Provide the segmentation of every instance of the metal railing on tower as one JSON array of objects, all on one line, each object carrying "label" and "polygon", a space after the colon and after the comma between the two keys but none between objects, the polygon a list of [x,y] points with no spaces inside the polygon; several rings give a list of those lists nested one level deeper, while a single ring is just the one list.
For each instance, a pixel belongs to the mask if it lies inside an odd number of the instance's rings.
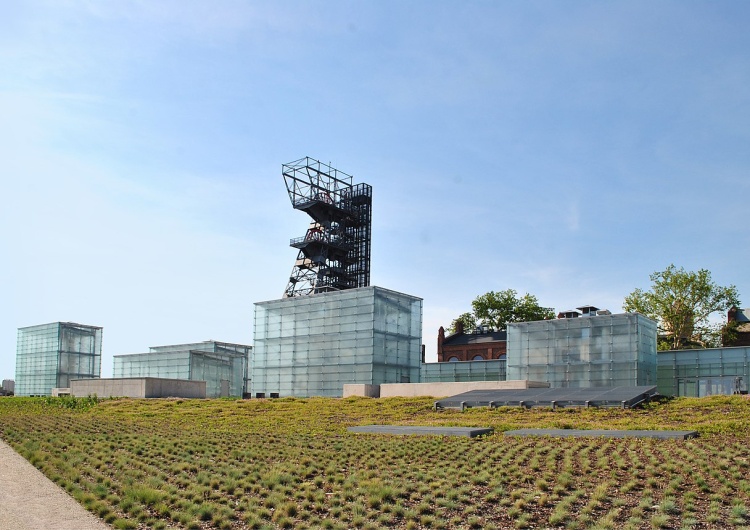
[{"label": "metal railing on tower", "polygon": [[353,184],[353,177],[326,164],[309,157],[305,157],[282,166],[282,172],[292,205],[296,209],[306,212],[312,219],[305,236],[292,239],[289,244],[299,251],[283,297],[302,296],[324,292],[369,286],[370,276],[372,187],[367,184]]}]

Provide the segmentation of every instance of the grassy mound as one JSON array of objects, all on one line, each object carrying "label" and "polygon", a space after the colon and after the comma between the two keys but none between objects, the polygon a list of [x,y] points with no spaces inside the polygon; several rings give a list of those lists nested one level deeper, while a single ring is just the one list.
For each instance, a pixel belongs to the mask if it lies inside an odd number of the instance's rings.
[{"label": "grassy mound", "polygon": [[[121,400],[26,398],[0,398],[0,436],[91,511],[117,528],[480,528],[716,528],[745,527],[750,511],[750,401],[739,396],[699,399],[677,399],[634,410],[471,409],[465,412],[432,410],[433,399],[395,399],[163,400]],[[691,440],[503,438],[501,430],[535,428],[699,430],[701,437]],[[346,427],[372,423],[495,427],[496,435],[475,439],[444,437],[400,437],[347,434]]]}]

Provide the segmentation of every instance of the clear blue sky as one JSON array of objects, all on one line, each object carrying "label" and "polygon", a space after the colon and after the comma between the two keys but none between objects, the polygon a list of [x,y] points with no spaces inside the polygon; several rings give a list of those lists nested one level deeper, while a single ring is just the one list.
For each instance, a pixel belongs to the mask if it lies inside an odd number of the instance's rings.
[{"label": "clear blue sky", "polygon": [[736,284],[744,306],[750,306],[750,200],[750,3],[737,1],[501,2],[379,1],[257,2],[29,0],[0,6],[0,278],[0,378],[14,377],[17,327],[62,320],[104,326],[103,376],[112,376],[112,355],[147,351],[148,346],[207,340],[252,343],[253,302],[280,298],[296,255],[288,239],[303,235],[309,219],[291,208],[280,172],[282,163],[311,155],[374,186],[372,284],[424,298],[423,340],[433,360],[437,329],[470,308],[470,301],[486,291],[513,288],[559,310],[590,303],[619,313],[624,297],[636,287],[648,288],[648,275],[673,263],[689,270],[710,269],[717,284]]}]

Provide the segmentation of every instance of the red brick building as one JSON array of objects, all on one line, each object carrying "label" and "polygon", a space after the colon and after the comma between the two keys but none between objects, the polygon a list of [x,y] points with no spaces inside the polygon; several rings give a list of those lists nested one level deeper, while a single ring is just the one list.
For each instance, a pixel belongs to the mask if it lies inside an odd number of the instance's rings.
[{"label": "red brick building", "polygon": [[726,346],[750,346],[750,309],[743,309],[732,307],[728,312],[728,323],[735,322],[734,337],[730,344],[723,344]]},{"label": "red brick building", "polygon": [[457,322],[457,332],[446,337],[444,328],[440,326],[438,334],[437,352],[438,362],[448,362],[497,359],[505,358],[507,347],[507,331],[487,332],[478,331],[473,333],[465,333],[461,324]]}]

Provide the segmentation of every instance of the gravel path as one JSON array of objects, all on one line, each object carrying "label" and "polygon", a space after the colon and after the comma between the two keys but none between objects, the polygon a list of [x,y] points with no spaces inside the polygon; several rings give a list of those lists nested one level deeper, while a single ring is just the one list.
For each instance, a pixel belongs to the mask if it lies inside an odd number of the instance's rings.
[{"label": "gravel path", "polygon": [[0,439],[0,528],[18,530],[111,530],[111,528],[86,510],[74,500],[61,488],[48,479],[43,474]]}]

